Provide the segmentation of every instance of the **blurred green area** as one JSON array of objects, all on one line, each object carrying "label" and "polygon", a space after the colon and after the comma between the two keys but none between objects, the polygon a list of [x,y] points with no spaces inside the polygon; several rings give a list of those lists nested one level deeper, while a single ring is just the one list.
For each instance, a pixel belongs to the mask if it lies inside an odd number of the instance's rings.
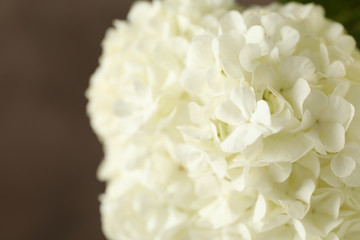
[{"label": "blurred green area", "polygon": [[[358,48],[360,45],[360,0],[316,0],[312,1],[306,0],[296,0],[297,2],[306,3],[310,3],[312,2],[321,5],[325,8],[327,17],[343,24],[347,30],[349,34],[350,34],[356,39]],[[279,2],[284,3],[291,2],[291,0],[279,0]]]}]

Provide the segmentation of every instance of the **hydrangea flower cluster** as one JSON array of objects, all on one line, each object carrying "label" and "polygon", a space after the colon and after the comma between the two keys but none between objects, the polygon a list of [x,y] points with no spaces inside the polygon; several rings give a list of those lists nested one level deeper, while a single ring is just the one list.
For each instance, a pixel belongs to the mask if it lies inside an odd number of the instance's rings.
[{"label": "hydrangea flower cluster", "polygon": [[325,18],[323,8],[313,4],[290,3],[285,5],[273,4],[263,7],[242,8],[231,0],[157,0],[151,2],[138,2],[132,8],[126,21],[115,21],[115,27],[109,30],[103,43],[103,52],[99,67],[92,77],[87,94],[89,101],[88,110],[93,128],[103,143],[105,156],[98,173],[100,179],[107,182],[106,192],[101,197],[101,212],[104,232],[109,240],[235,240],[288,239],[315,240],[358,239],[360,235],[360,55],[353,38],[346,34],[342,25]]}]

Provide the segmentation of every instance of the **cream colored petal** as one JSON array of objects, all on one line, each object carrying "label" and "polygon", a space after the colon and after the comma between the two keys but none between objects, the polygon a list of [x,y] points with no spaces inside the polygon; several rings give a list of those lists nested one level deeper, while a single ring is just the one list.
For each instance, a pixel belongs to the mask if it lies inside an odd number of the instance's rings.
[{"label": "cream colored petal", "polygon": [[261,228],[261,231],[264,232],[271,230],[284,225],[289,222],[290,218],[291,220],[290,216],[284,215],[278,215],[274,217],[273,217],[266,221],[264,223]]},{"label": "cream colored petal", "polygon": [[327,107],[325,108],[320,117],[321,120],[324,121],[336,123],[339,123],[345,126],[346,125],[351,121],[354,115],[354,107],[347,101],[343,98],[338,96],[330,96],[329,98]]},{"label": "cream colored petal", "polygon": [[186,62],[187,66],[192,66],[190,67],[200,69],[205,69],[215,64],[215,60],[213,52],[213,42],[214,38],[212,35],[208,34],[204,34],[202,35],[198,35],[193,39],[188,51]]},{"label": "cream colored petal", "polygon": [[261,47],[257,44],[246,44],[241,50],[239,56],[239,60],[242,66],[245,70],[249,72],[253,72],[259,64],[257,61],[257,59],[261,57],[262,53],[261,51]]},{"label": "cream colored petal", "polygon": [[190,126],[178,126],[177,129],[182,133],[193,138],[201,140],[205,140],[212,139],[213,137],[213,133],[210,126],[205,126],[199,127],[188,125]]},{"label": "cream colored petal", "polygon": [[340,153],[333,158],[332,158],[330,166],[335,175],[342,178],[345,177],[349,176],[354,170],[356,166],[356,162],[351,158]]},{"label": "cream colored petal", "polygon": [[281,35],[282,39],[277,45],[278,48],[281,55],[284,56],[289,56],[295,51],[297,43],[299,42],[300,37],[300,33],[295,29],[289,26],[285,26],[281,28]]},{"label": "cream colored petal", "polygon": [[242,33],[246,31],[247,29],[247,27],[244,22],[243,16],[237,11],[229,11],[222,19],[221,17],[220,23],[221,29],[224,33],[236,30]]},{"label": "cream colored petal", "polygon": [[202,221],[206,223],[211,225],[211,228],[216,229],[230,224],[235,221],[236,217],[235,213],[231,211],[227,202],[223,197],[220,197],[214,201],[200,210],[199,213],[200,216]]},{"label": "cream colored petal", "polygon": [[328,97],[322,92],[318,90],[312,90],[309,95],[304,102],[304,109],[309,110],[311,113],[314,119],[318,120],[321,116],[322,112],[328,105]]},{"label": "cream colored petal", "polygon": [[314,180],[310,179],[304,179],[300,184],[298,183],[300,185],[299,190],[298,188],[295,194],[297,200],[298,199],[299,199],[307,203],[311,202],[310,201],[310,199],[316,187]]},{"label": "cream colored petal", "polygon": [[194,102],[190,102],[189,105],[189,111],[190,119],[193,123],[198,124],[203,124],[207,122],[208,118],[206,115],[204,108],[199,105],[198,104]]},{"label": "cream colored petal", "polygon": [[253,219],[254,222],[257,222],[264,218],[265,215],[267,210],[267,206],[266,201],[264,197],[260,192],[257,199],[257,200],[255,204]]},{"label": "cream colored petal", "polygon": [[319,159],[313,151],[309,154],[300,159],[297,163],[305,168],[309,170],[313,173],[315,178],[318,178],[320,173],[320,170],[321,168]]},{"label": "cream colored petal", "polygon": [[290,217],[297,219],[303,219],[306,214],[308,210],[309,206],[300,201],[296,200],[292,200],[291,199],[287,200],[279,200],[280,205],[281,205],[289,216]]},{"label": "cream colored petal", "polygon": [[225,159],[223,158],[217,158],[217,159],[209,161],[209,164],[213,170],[217,177],[221,179],[222,178],[227,177],[227,163]]},{"label": "cream colored petal", "polygon": [[341,124],[337,123],[321,123],[319,126],[319,130],[320,136],[319,134],[322,143],[326,151],[331,153],[335,153],[340,151],[344,148],[345,144],[345,132],[344,128]]},{"label": "cream colored petal", "polygon": [[306,230],[302,223],[298,220],[297,219],[293,219],[292,222],[301,240],[306,240]]},{"label": "cream colored petal", "polygon": [[272,136],[264,139],[264,148],[263,152],[261,156],[261,160],[267,162],[295,162],[303,156],[307,154],[313,147],[312,143],[302,134],[292,135],[284,134],[282,135]]},{"label": "cream colored petal", "polygon": [[268,171],[269,176],[271,179],[272,180],[279,183],[284,181],[287,180],[291,173],[292,169],[292,164],[287,162],[283,162],[281,163],[274,163],[269,165],[267,169]]},{"label": "cream colored petal", "polygon": [[239,59],[238,57],[241,49],[245,44],[245,40],[243,36],[237,31],[234,31],[227,33],[220,36],[218,40],[219,42],[219,53],[221,57],[230,61],[239,63]]},{"label": "cream colored petal", "polygon": [[215,114],[216,118],[224,122],[235,126],[239,124],[243,124],[246,123],[246,119],[243,116],[239,110],[230,100],[226,101],[216,108]]},{"label": "cream colored petal", "polygon": [[270,128],[271,124],[271,119],[270,110],[269,106],[266,101],[262,100],[261,100],[257,102],[256,108],[253,114],[250,119],[250,122],[258,124]]},{"label": "cream colored petal", "polygon": [[331,186],[334,187],[342,187],[344,184],[334,173],[331,169],[330,164],[326,164],[328,165],[323,165],[321,169],[320,175],[320,179],[321,179]]},{"label": "cream colored petal", "polygon": [[320,138],[319,132],[317,128],[319,127],[317,125],[316,128],[313,128],[308,131],[304,134],[312,143],[315,150],[319,153],[323,155],[326,155],[326,150]]},{"label": "cream colored petal", "polygon": [[259,25],[256,25],[249,28],[246,34],[246,42],[247,44],[256,43],[261,43],[264,39],[266,34],[264,29],[263,27]]},{"label": "cream colored petal", "polygon": [[327,70],[326,74],[328,77],[335,78],[340,78],[345,76],[346,74],[346,70],[344,64],[340,61],[334,61],[329,67]]},{"label": "cream colored petal", "polygon": [[207,72],[201,69],[200,69],[191,68],[187,69],[181,74],[180,79],[182,87],[187,91],[192,94],[199,94],[206,85],[207,77]]},{"label": "cream colored petal", "polygon": [[252,240],[251,234],[249,230],[246,226],[247,225],[242,224],[238,224],[236,227],[237,231],[236,232],[240,234],[242,238],[240,239],[245,240]]},{"label": "cream colored petal", "polygon": [[316,68],[313,63],[309,58],[300,56],[291,56],[281,61],[279,69],[280,72],[282,77],[282,81],[284,82],[284,86],[285,88],[289,88],[291,86],[300,78],[304,79],[310,83],[312,83],[316,82],[317,78],[317,73]]},{"label": "cream colored petal", "polygon": [[299,78],[291,90],[285,93],[285,97],[286,95],[288,99],[290,99],[295,114],[298,118],[302,118],[303,112],[303,104],[306,98],[307,98],[311,91],[311,89],[307,81],[301,78]]},{"label": "cream colored petal", "polygon": [[238,126],[221,144],[221,147],[224,152],[231,153],[236,153],[240,152],[247,146],[251,144],[256,141],[256,139],[260,137],[262,133],[262,132],[258,130],[255,128],[250,127],[246,124]]},{"label": "cream colored petal", "polygon": [[360,187],[360,167],[358,164],[356,167],[350,175],[341,179],[344,183],[350,187]]},{"label": "cream colored petal", "polygon": [[274,12],[271,12],[261,16],[261,23],[264,28],[269,36],[277,36],[279,28],[287,23],[287,20],[284,18],[278,13]]},{"label": "cream colored petal", "polygon": [[250,88],[242,87],[233,90],[230,95],[230,99],[234,105],[236,105],[241,112],[243,116],[246,120],[250,120],[251,117],[256,107],[256,101],[254,93],[252,89]]},{"label": "cream colored petal", "polygon": [[115,102],[113,107],[114,111],[115,114],[119,117],[126,117],[131,115],[134,111],[135,106],[133,106],[133,105],[120,100]]}]

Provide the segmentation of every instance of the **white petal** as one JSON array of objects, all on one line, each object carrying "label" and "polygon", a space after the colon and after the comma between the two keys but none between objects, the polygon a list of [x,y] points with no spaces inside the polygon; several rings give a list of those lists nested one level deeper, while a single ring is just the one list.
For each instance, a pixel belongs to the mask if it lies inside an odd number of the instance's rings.
[{"label": "white petal", "polygon": [[204,208],[200,210],[199,214],[203,221],[209,222],[211,224],[212,228],[216,229],[230,224],[236,219],[236,215],[231,211],[227,202],[224,198],[220,197],[219,198]]},{"label": "white petal", "polygon": [[260,128],[256,125],[255,124],[251,124],[248,126],[248,130],[244,137],[244,141],[246,145],[247,146],[248,146],[254,143],[259,137],[265,133],[264,129]]},{"label": "white petal", "polygon": [[256,68],[253,74],[253,80],[252,84],[254,88],[255,89],[259,90],[262,95],[263,91],[270,86],[275,88],[277,87],[271,85],[272,84],[277,86],[278,84],[278,80],[277,82],[278,77],[277,74],[274,69],[270,64],[266,63],[262,63],[261,65]]},{"label": "white petal", "polygon": [[290,217],[297,219],[301,219],[305,216],[308,209],[307,204],[306,206],[303,202],[296,200],[279,200],[279,202],[281,205],[285,210]]},{"label": "white petal", "polygon": [[270,55],[271,59],[275,61],[276,62],[280,62],[280,53],[278,47],[275,47],[271,50]]},{"label": "white petal", "polygon": [[315,150],[319,153],[323,155],[326,155],[326,150],[321,140],[319,135],[319,131],[317,129],[313,128],[312,129],[305,133],[305,136],[311,141],[313,145]]},{"label": "white petal", "polygon": [[248,44],[255,43],[259,43],[263,41],[265,37],[265,31],[263,27],[259,25],[254,25],[256,26],[253,26],[249,29],[248,30],[246,36],[246,43]]},{"label": "white petal", "polygon": [[322,112],[328,105],[328,98],[323,92],[316,90],[312,90],[304,103],[304,109],[305,109],[309,110],[315,119],[319,119],[319,115],[320,117]]},{"label": "white petal", "polygon": [[356,142],[348,142],[346,145],[345,149],[343,150],[343,154],[346,156],[353,158],[357,163],[360,167],[360,144]]},{"label": "white petal", "polygon": [[237,107],[230,101],[226,101],[216,108],[215,114],[216,118],[224,122],[235,126],[242,123],[245,123],[246,121]]},{"label": "white petal", "polygon": [[242,151],[242,156],[245,158],[247,162],[252,163],[257,162],[257,161],[259,158],[259,153],[260,155],[263,151],[264,146],[263,145],[263,140],[262,138],[258,138],[254,143],[250,145]]},{"label": "white petal", "polygon": [[224,178],[227,174],[227,163],[225,159],[223,158],[219,158],[214,160],[213,160],[209,162],[210,165],[216,175],[220,178]]},{"label": "white petal", "polygon": [[291,220],[293,221],[293,224],[297,232],[300,237],[301,240],[306,240],[306,231],[303,225],[299,220],[295,219]]},{"label": "white petal", "polygon": [[325,44],[321,43],[320,46],[320,53],[321,63],[322,67],[324,70],[325,71],[329,68],[330,64],[329,54],[327,46]]},{"label": "white petal", "polygon": [[341,124],[337,123],[320,123],[319,130],[320,134],[320,138],[326,151],[329,152],[333,153],[341,151],[344,148],[345,144],[345,132],[344,128]]},{"label": "white petal", "polygon": [[223,33],[235,30],[237,30],[241,32],[245,32],[247,28],[244,21],[243,16],[237,11],[229,11],[222,19],[221,17],[220,24]]},{"label": "white petal", "polygon": [[207,72],[201,69],[190,68],[184,70],[180,77],[181,84],[184,88],[187,91],[193,94],[197,94],[206,86],[207,76]]},{"label": "white petal", "polygon": [[195,179],[194,184],[194,189],[197,196],[206,198],[215,197],[221,194],[221,186],[219,183],[218,178],[211,174],[206,174],[200,176]]},{"label": "white petal", "polygon": [[356,116],[354,116],[354,118],[350,124],[346,131],[346,136],[349,140],[350,141],[355,141],[360,142],[360,115]]},{"label": "white petal", "polygon": [[223,78],[221,76],[221,72],[217,65],[209,68],[208,69],[206,72],[206,76],[207,84],[212,91],[215,95],[220,95],[223,91],[224,86],[223,82]]},{"label": "white petal", "polygon": [[243,71],[239,62],[237,60],[236,62],[225,59],[222,59],[220,60],[223,66],[223,69],[226,74],[235,79],[242,80],[244,79],[244,75]]},{"label": "white petal", "polygon": [[196,139],[202,140],[211,139],[213,136],[213,134],[210,127],[208,126],[199,127],[191,126],[178,126],[177,129],[181,131],[184,134]]},{"label": "white petal", "polygon": [[336,175],[339,177],[346,177],[350,175],[354,170],[356,166],[356,162],[351,158],[342,154],[339,154],[332,158],[330,166],[335,175]]},{"label": "white petal", "polygon": [[[302,222],[307,230],[308,228],[310,235],[311,232],[324,237],[329,234],[330,231],[338,226],[343,220],[342,218],[338,218],[341,204],[341,197],[337,191],[326,190],[326,192],[320,195],[312,197],[312,206],[305,218],[306,220]],[[316,222],[316,225],[313,223]]]},{"label": "white petal", "polygon": [[242,49],[239,55],[239,60],[242,66],[245,70],[249,72],[253,72],[256,68],[258,64],[259,63],[255,60],[261,57],[261,47],[257,44],[246,44]]},{"label": "white petal", "polygon": [[278,163],[270,164],[268,167],[268,173],[272,180],[276,182],[284,182],[290,176],[292,169],[292,164],[290,163],[284,162],[286,163]]},{"label": "white petal", "polygon": [[320,203],[316,205],[316,211],[322,212],[327,214],[331,216],[333,219],[337,219],[339,216],[340,207],[342,202],[342,200],[341,196],[339,192],[334,191],[332,192],[327,192],[323,195],[325,195]]},{"label": "white petal", "polygon": [[271,218],[267,221],[264,224],[261,228],[261,231],[265,232],[276,228],[285,224],[289,222],[290,218],[289,216],[285,215],[278,215],[276,216]]},{"label": "white petal", "polygon": [[320,117],[321,120],[331,122],[335,122],[339,123],[343,125],[348,125],[349,123],[352,119],[354,115],[354,107],[347,101],[343,98],[338,96],[330,96],[329,99],[327,107],[324,110]]},{"label": "white petal", "polygon": [[316,187],[315,183],[313,180],[309,179],[304,179],[301,184],[300,188],[297,190],[295,194],[296,198],[305,202],[308,203],[310,202],[310,199]]},{"label": "white petal", "polygon": [[334,61],[329,67],[329,68],[326,75],[329,77],[336,78],[344,77],[346,74],[346,70],[344,64],[340,61]]},{"label": "white petal", "polygon": [[253,123],[260,124],[266,127],[270,127],[271,125],[271,119],[270,110],[269,106],[266,101],[262,100],[261,100],[257,102],[256,110],[255,111],[251,117],[250,121]]},{"label": "white petal", "polygon": [[125,117],[129,116],[133,113],[134,109],[134,105],[133,107],[132,104],[126,103],[123,101],[120,100],[115,102],[113,107],[114,111],[115,114],[120,117]]},{"label": "white petal", "polygon": [[248,120],[250,120],[251,116],[253,113],[256,107],[256,101],[254,93],[252,89],[250,88],[242,87],[240,88],[234,89],[231,93],[230,98],[233,103],[239,108],[242,113],[243,117]]},{"label": "white petal", "polygon": [[307,98],[311,91],[310,87],[307,81],[301,78],[299,78],[296,82],[292,89],[288,92],[286,94],[290,100],[294,111],[296,116],[300,119],[303,113],[303,104],[306,98]]},{"label": "white petal", "polygon": [[133,22],[137,22],[143,18],[144,16],[148,16],[149,12],[151,12],[151,8],[152,8],[151,4],[148,2],[137,2],[130,10],[127,17],[129,21]]},{"label": "white petal", "polygon": [[311,150],[313,146],[309,140],[305,136],[301,134],[295,135],[290,135],[285,134],[281,135],[273,136],[264,139],[264,150],[260,160],[267,162],[294,162],[299,159],[306,154]]},{"label": "white petal", "polygon": [[208,34],[209,35],[203,34],[205,35],[199,35],[194,37],[188,51],[186,62],[187,66],[190,66],[195,69],[206,69],[211,66],[215,64],[215,60],[213,52],[213,42],[214,38],[212,35]]},{"label": "white petal", "polygon": [[345,52],[345,53],[350,54],[353,52],[356,47],[356,42],[354,38],[352,36],[348,35],[343,35],[339,37],[336,42],[336,46],[338,47]]},{"label": "white petal", "polygon": [[348,177],[342,178],[342,181],[347,185],[351,187],[360,187],[360,166],[358,165],[354,170]]},{"label": "white petal", "polygon": [[219,52],[221,57],[225,59],[229,60],[233,62],[238,62],[236,63],[240,64],[238,58],[241,48],[245,45],[245,40],[239,32],[230,32],[225,34],[224,34],[219,37]]},{"label": "white petal", "polygon": [[309,110],[306,109],[303,114],[302,117],[300,124],[301,125],[290,132],[296,132],[302,130],[307,130],[311,128],[316,122],[316,120]]},{"label": "white petal", "polygon": [[281,73],[282,77],[282,80],[287,82],[287,84],[285,84],[284,88],[288,88],[292,86],[299,78],[302,78],[311,83],[316,82],[317,79],[316,68],[313,63],[309,58],[300,56],[293,56],[283,60],[280,64],[280,68],[279,69]]},{"label": "white petal", "polygon": [[256,141],[257,138],[261,136],[261,132],[254,128],[251,128],[246,124],[238,126],[221,144],[221,147],[224,152],[231,153],[236,153],[240,152],[247,146]]},{"label": "white petal", "polygon": [[198,103],[192,102],[190,103],[189,104],[189,111],[190,119],[193,123],[198,124],[205,124],[208,119],[205,113],[204,108],[197,104]]},{"label": "white petal", "polygon": [[281,30],[282,41],[280,41],[277,45],[281,55],[284,56],[290,56],[295,50],[297,43],[299,42],[300,36],[299,32],[295,29],[289,26],[284,26]]},{"label": "white petal", "polygon": [[231,183],[234,189],[240,192],[244,190],[246,186],[246,181],[248,172],[248,168],[246,167],[242,169],[240,168],[232,169],[229,173],[231,179]]},{"label": "white petal", "polygon": [[347,94],[351,86],[350,82],[346,82],[348,81],[339,83],[338,84],[333,91],[331,95],[334,96],[345,97]]},{"label": "white petal", "polygon": [[251,234],[247,227],[245,226],[247,225],[242,224],[238,224],[236,227],[237,231],[236,232],[241,235],[241,239],[244,240],[252,240]]},{"label": "white petal", "polygon": [[277,35],[279,27],[287,23],[287,20],[284,18],[279,14],[275,12],[270,12],[265,15],[261,16],[261,23],[264,27],[268,35],[272,37]]},{"label": "white petal", "polygon": [[325,239],[326,240],[341,240],[339,238],[335,233],[331,232]]},{"label": "white petal", "polygon": [[309,170],[314,174],[315,178],[319,178],[318,177],[320,173],[320,162],[318,158],[315,154],[309,154],[300,159],[297,163]]},{"label": "white petal", "polygon": [[331,169],[330,164],[326,164],[328,165],[324,165],[321,167],[320,178],[328,184],[333,187],[343,187],[344,184],[343,183],[334,173]]},{"label": "white petal", "polygon": [[257,222],[264,218],[265,215],[267,210],[266,202],[264,197],[260,192],[257,199],[255,206],[253,218],[254,223],[255,222]]}]

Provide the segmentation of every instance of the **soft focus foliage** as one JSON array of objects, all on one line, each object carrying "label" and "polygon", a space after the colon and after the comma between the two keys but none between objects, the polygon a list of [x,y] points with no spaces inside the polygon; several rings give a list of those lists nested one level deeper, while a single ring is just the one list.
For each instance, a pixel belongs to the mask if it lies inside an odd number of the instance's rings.
[{"label": "soft focus foliage", "polygon": [[127,21],[115,21],[115,27],[109,30],[103,43],[103,52],[98,69],[92,77],[87,94],[89,101],[88,110],[93,128],[103,143],[105,156],[99,171],[99,178],[107,182],[107,188],[101,199],[101,210],[104,232],[110,240],[182,240],[219,239],[223,240],[300,239],[357,239],[360,233],[360,58],[353,38],[345,34],[343,26],[325,18],[323,8],[312,4],[305,5],[294,3],[242,9],[232,0],[166,0],[136,3],[131,10]]}]

